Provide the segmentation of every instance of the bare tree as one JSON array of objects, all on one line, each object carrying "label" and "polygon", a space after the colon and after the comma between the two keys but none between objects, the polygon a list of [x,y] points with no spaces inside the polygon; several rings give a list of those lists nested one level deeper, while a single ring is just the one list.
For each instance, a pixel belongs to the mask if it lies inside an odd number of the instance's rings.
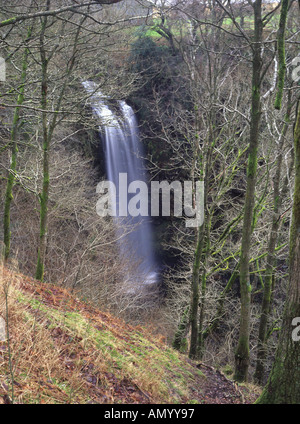
[{"label": "bare tree", "polygon": [[299,362],[300,352],[299,337],[297,334],[297,328],[293,328],[299,324],[300,309],[299,288],[299,279],[300,249],[299,234],[300,216],[299,212],[300,198],[300,190],[299,186],[300,182],[299,168],[300,152],[300,108],[298,107],[294,136],[295,154],[295,183],[293,205],[292,225],[290,235],[290,253],[289,276],[289,283],[285,308],[278,347],[275,360],[267,385],[257,403],[272,404],[298,404],[300,399],[299,382]]}]

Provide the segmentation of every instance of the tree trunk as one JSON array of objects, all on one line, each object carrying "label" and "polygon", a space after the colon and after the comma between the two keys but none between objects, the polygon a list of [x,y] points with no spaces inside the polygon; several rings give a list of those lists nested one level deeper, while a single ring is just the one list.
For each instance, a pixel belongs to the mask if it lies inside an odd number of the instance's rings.
[{"label": "tree trunk", "polygon": [[198,228],[198,236],[193,267],[192,282],[192,295],[191,304],[190,319],[191,329],[190,346],[189,357],[193,359],[197,358],[198,344],[198,318],[199,296],[199,272],[200,268],[204,237],[204,223]]},{"label": "tree trunk", "polygon": [[[19,89],[19,93],[17,101],[17,106],[14,113],[13,123],[11,133],[11,156],[10,167],[7,182],[4,204],[4,217],[3,221],[4,235],[4,260],[7,261],[10,253],[10,242],[11,238],[10,223],[10,214],[11,202],[13,198],[12,192],[15,180],[17,161],[18,146],[17,139],[20,111],[20,107],[24,101],[24,97],[25,85],[27,74],[28,59],[29,49],[25,46],[22,68],[21,79],[21,83]],[[32,27],[29,27],[27,35],[27,39],[31,37]]]},{"label": "tree trunk", "polygon": [[[43,281],[44,275],[44,266],[46,253],[47,239],[48,211],[49,189],[50,180],[49,167],[49,159],[51,142],[54,131],[57,124],[58,114],[55,113],[49,125],[48,123],[47,114],[47,100],[48,78],[48,64],[50,59],[47,58],[45,46],[45,33],[47,25],[47,16],[45,16],[42,25],[40,40],[40,51],[42,72],[41,93],[42,122],[43,136],[43,183],[42,192],[40,195],[40,229],[38,255],[36,271],[36,278],[41,281]],[[65,91],[74,66],[81,25],[87,19],[84,15],[77,30],[74,41],[72,58],[69,62],[69,66],[64,77],[64,81],[55,108],[56,111],[60,111]],[[47,0],[47,10],[50,6],[50,0]],[[51,57],[53,52],[48,56]]]},{"label": "tree trunk", "polygon": [[252,45],[253,51],[252,76],[252,101],[250,131],[249,152],[247,174],[247,183],[244,212],[240,265],[241,312],[239,340],[235,354],[235,373],[234,378],[238,381],[247,381],[248,377],[249,357],[250,310],[251,298],[251,289],[249,271],[250,249],[251,242],[252,224],[255,196],[256,175],[257,165],[257,153],[259,142],[259,127],[261,116],[261,96],[260,92],[262,59],[261,55],[262,45],[262,19],[261,14],[262,4],[261,0],[257,0],[254,4],[254,16],[255,28],[254,41]]},{"label": "tree trunk", "polygon": [[[41,91],[41,105],[42,111],[43,147],[43,183],[42,192],[39,197],[40,199],[40,230],[39,239],[38,256],[35,278],[43,282],[44,272],[44,266],[46,249],[47,233],[48,209],[49,187],[49,159],[50,137],[48,133],[47,112],[46,113],[47,105],[47,89],[48,81],[47,74],[48,62],[45,51],[44,40],[47,23],[47,16],[45,16],[43,20],[40,37],[40,51],[42,72]],[[47,2],[47,10],[49,10],[50,4],[49,0]]]},{"label": "tree trunk", "polygon": [[286,70],[285,51],[285,36],[286,24],[288,12],[288,8],[290,1],[288,0],[282,0],[279,27],[277,35],[277,47],[279,63],[278,75],[277,86],[277,93],[274,105],[275,109],[281,109],[281,105],[283,94],[285,75]]},{"label": "tree trunk", "polygon": [[293,320],[300,317],[300,106],[298,109],[294,136],[295,156],[295,181],[292,220],[290,236],[290,253],[289,276],[289,284],[282,326],[274,364],[267,384],[262,394],[257,403],[266,404],[299,404],[300,400],[300,343],[295,322]]},{"label": "tree trunk", "polygon": [[202,360],[204,353],[205,348],[204,343],[205,339],[204,338],[204,329],[203,331],[205,314],[206,298],[206,278],[207,278],[205,270],[205,265],[204,267],[202,276],[201,295],[200,309],[199,320],[199,326],[198,347],[198,353],[197,357],[201,360]]},{"label": "tree trunk", "polygon": [[263,298],[259,328],[257,362],[254,378],[257,383],[262,384],[264,376],[264,365],[267,354],[266,341],[267,326],[271,303],[272,287],[274,261],[274,257],[280,221],[280,211],[284,193],[288,186],[288,184],[283,184],[283,190],[280,191],[281,171],[284,142],[289,125],[291,109],[291,103],[289,98],[285,120],[278,146],[278,154],[275,177],[274,180],[273,203],[273,216],[271,230],[268,245],[268,254],[267,256]]}]

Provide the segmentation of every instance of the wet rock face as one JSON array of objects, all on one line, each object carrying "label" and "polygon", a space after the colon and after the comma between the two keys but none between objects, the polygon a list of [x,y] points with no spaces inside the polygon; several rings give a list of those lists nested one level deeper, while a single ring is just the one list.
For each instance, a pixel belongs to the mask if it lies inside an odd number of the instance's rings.
[{"label": "wet rock face", "polygon": [[1,316],[0,319],[0,341],[5,341],[6,339],[6,325],[5,321]]}]

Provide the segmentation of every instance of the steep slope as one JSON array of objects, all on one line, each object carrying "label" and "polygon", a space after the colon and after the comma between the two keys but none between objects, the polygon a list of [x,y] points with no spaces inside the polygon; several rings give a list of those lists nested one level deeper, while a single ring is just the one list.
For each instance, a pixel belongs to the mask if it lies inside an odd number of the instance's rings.
[{"label": "steep slope", "polygon": [[0,341],[0,403],[169,403],[244,403],[243,396],[236,386],[215,370],[192,362],[169,347],[158,337],[151,335],[146,328],[133,327],[73,296],[66,290],[60,287],[43,284],[17,273],[1,268],[0,296],[0,314],[8,324],[8,340]]}]

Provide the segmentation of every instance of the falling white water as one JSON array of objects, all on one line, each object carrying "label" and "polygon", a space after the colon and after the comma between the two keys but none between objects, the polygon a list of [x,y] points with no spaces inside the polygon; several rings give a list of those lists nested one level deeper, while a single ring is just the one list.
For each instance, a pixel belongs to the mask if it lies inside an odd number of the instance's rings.
[{"label": "falling white water", "polygon": [[[119,192],[119,173],[127,173],[127,186],[134,181],[142,181],[147,182],[147,176],[145,170],[144,162],[142,158],[143,154],[139,138],[136,118],[132,109],[125,101],[118,101],[120,117],[110,109],[105,102],[105,98],[100,91],[95,91],[97,87],[96,83],[90,81],[86,81],[82,84],[89,93],[93,93],[90,100],[95,116],[99,119],[100,129],[103,136],[105,148],[105,159],[107,179],[115,184],[117,196]],[[152,233],[150,221],[148,217],[141,217],[140,215],[136,217],[116,217],[116,231],[119,236],[120,231],[128,233],[120,238],[120,255],[128,265],[128,271],[124,278],[125,282],[128,283],[133,291],[138,287],[148,284],[152,284],[157,282],[157,265],[153,254]],[[136,194],[127,194],[128,202]],[[118,211],[118,197],[117,199],[117,213]],[[135,266],[132,271],[132,264]]]}]

